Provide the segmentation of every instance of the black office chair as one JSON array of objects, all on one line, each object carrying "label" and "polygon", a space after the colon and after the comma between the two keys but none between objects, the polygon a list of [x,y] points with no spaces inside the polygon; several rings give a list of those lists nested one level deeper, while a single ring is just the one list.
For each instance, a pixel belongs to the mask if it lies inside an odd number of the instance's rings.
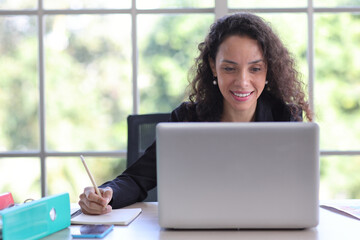
[{"label": "black office chair", "polygon": [[[128,129],[128,136],[127,159],[127,167],[134,163],[139,157],[143,155],[147,147],[151,145],[155,139],[156,135],[156,124],[160,122],[165,122],[169,121],[170,117],[170,113],[159,113],[157,114],[129,115],[127,119]],[[152,202],[157,201],[157,188],[148,191],[148,197],[143,201],[148,202]]]}]

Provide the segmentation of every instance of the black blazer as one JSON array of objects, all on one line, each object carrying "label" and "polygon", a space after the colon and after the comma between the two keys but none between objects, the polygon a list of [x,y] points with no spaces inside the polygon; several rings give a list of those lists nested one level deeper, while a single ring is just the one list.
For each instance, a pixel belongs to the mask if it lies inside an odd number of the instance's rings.
[{"label": "black blazer", "polygon": [[[103,187],[110,186],[113,190],[113,198],[110,203],[114,209],[119,208],[144,200],[147,196],[147,191],[157,186],[156,165],[156,141],[152,145],[148,147],[143,156],[141,157],[120,175],[114,179],[103,184],[99,187]],[[259,97],[255,114],[255,121],[259,122],[274,121],[297,121],[290,113],[290,107],[281,101],[263,92],[263,94]],[[199,120],[196,113],[196,105],[185,102],[174,110],[173,110],[169,121],[174,122],[198,122]]]}]

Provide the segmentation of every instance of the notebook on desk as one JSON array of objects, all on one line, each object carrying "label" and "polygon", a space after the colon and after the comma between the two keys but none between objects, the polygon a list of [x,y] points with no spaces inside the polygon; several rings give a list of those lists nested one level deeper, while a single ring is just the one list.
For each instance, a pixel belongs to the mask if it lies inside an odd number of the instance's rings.
[{"label": "notebook on desk", "polygon": [[313,123],[273,123],[160,123],[157,127],[157,171],[158,193],[159,223],[162,228],[238,228],[249,229],[256,228],[297,229],[313,227],[318,224],[319,155],[319,129],[317,124]]}]

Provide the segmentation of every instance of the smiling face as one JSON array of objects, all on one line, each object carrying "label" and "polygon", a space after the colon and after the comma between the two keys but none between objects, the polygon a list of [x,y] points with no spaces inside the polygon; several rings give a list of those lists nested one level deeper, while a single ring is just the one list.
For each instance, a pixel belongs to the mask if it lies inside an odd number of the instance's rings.
[{"label": "smiling face", "polygon": [[245,36],[230,36],[223,41],[219,47],[215,62],[210,58],[210,63],[213,74],[218,80],[218,86],[224,99],[222,121],[239,121],[244,122],[253,120],[257,104],[257,100],[261,94],[265,86],[267,69],[261,48],[258,44],[257,41]]}]

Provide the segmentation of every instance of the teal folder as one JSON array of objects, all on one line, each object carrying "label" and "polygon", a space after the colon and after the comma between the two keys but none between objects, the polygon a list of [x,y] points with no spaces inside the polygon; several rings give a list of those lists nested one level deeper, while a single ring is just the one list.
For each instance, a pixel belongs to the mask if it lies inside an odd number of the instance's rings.
[{"label": "teal folder", "polygon": [[70,202],[68,193],[55,195],[46,197],[9,208],[0,211],[0,225],[2,225],[2,240],[25,239],[38,239],[70,226]]}]

